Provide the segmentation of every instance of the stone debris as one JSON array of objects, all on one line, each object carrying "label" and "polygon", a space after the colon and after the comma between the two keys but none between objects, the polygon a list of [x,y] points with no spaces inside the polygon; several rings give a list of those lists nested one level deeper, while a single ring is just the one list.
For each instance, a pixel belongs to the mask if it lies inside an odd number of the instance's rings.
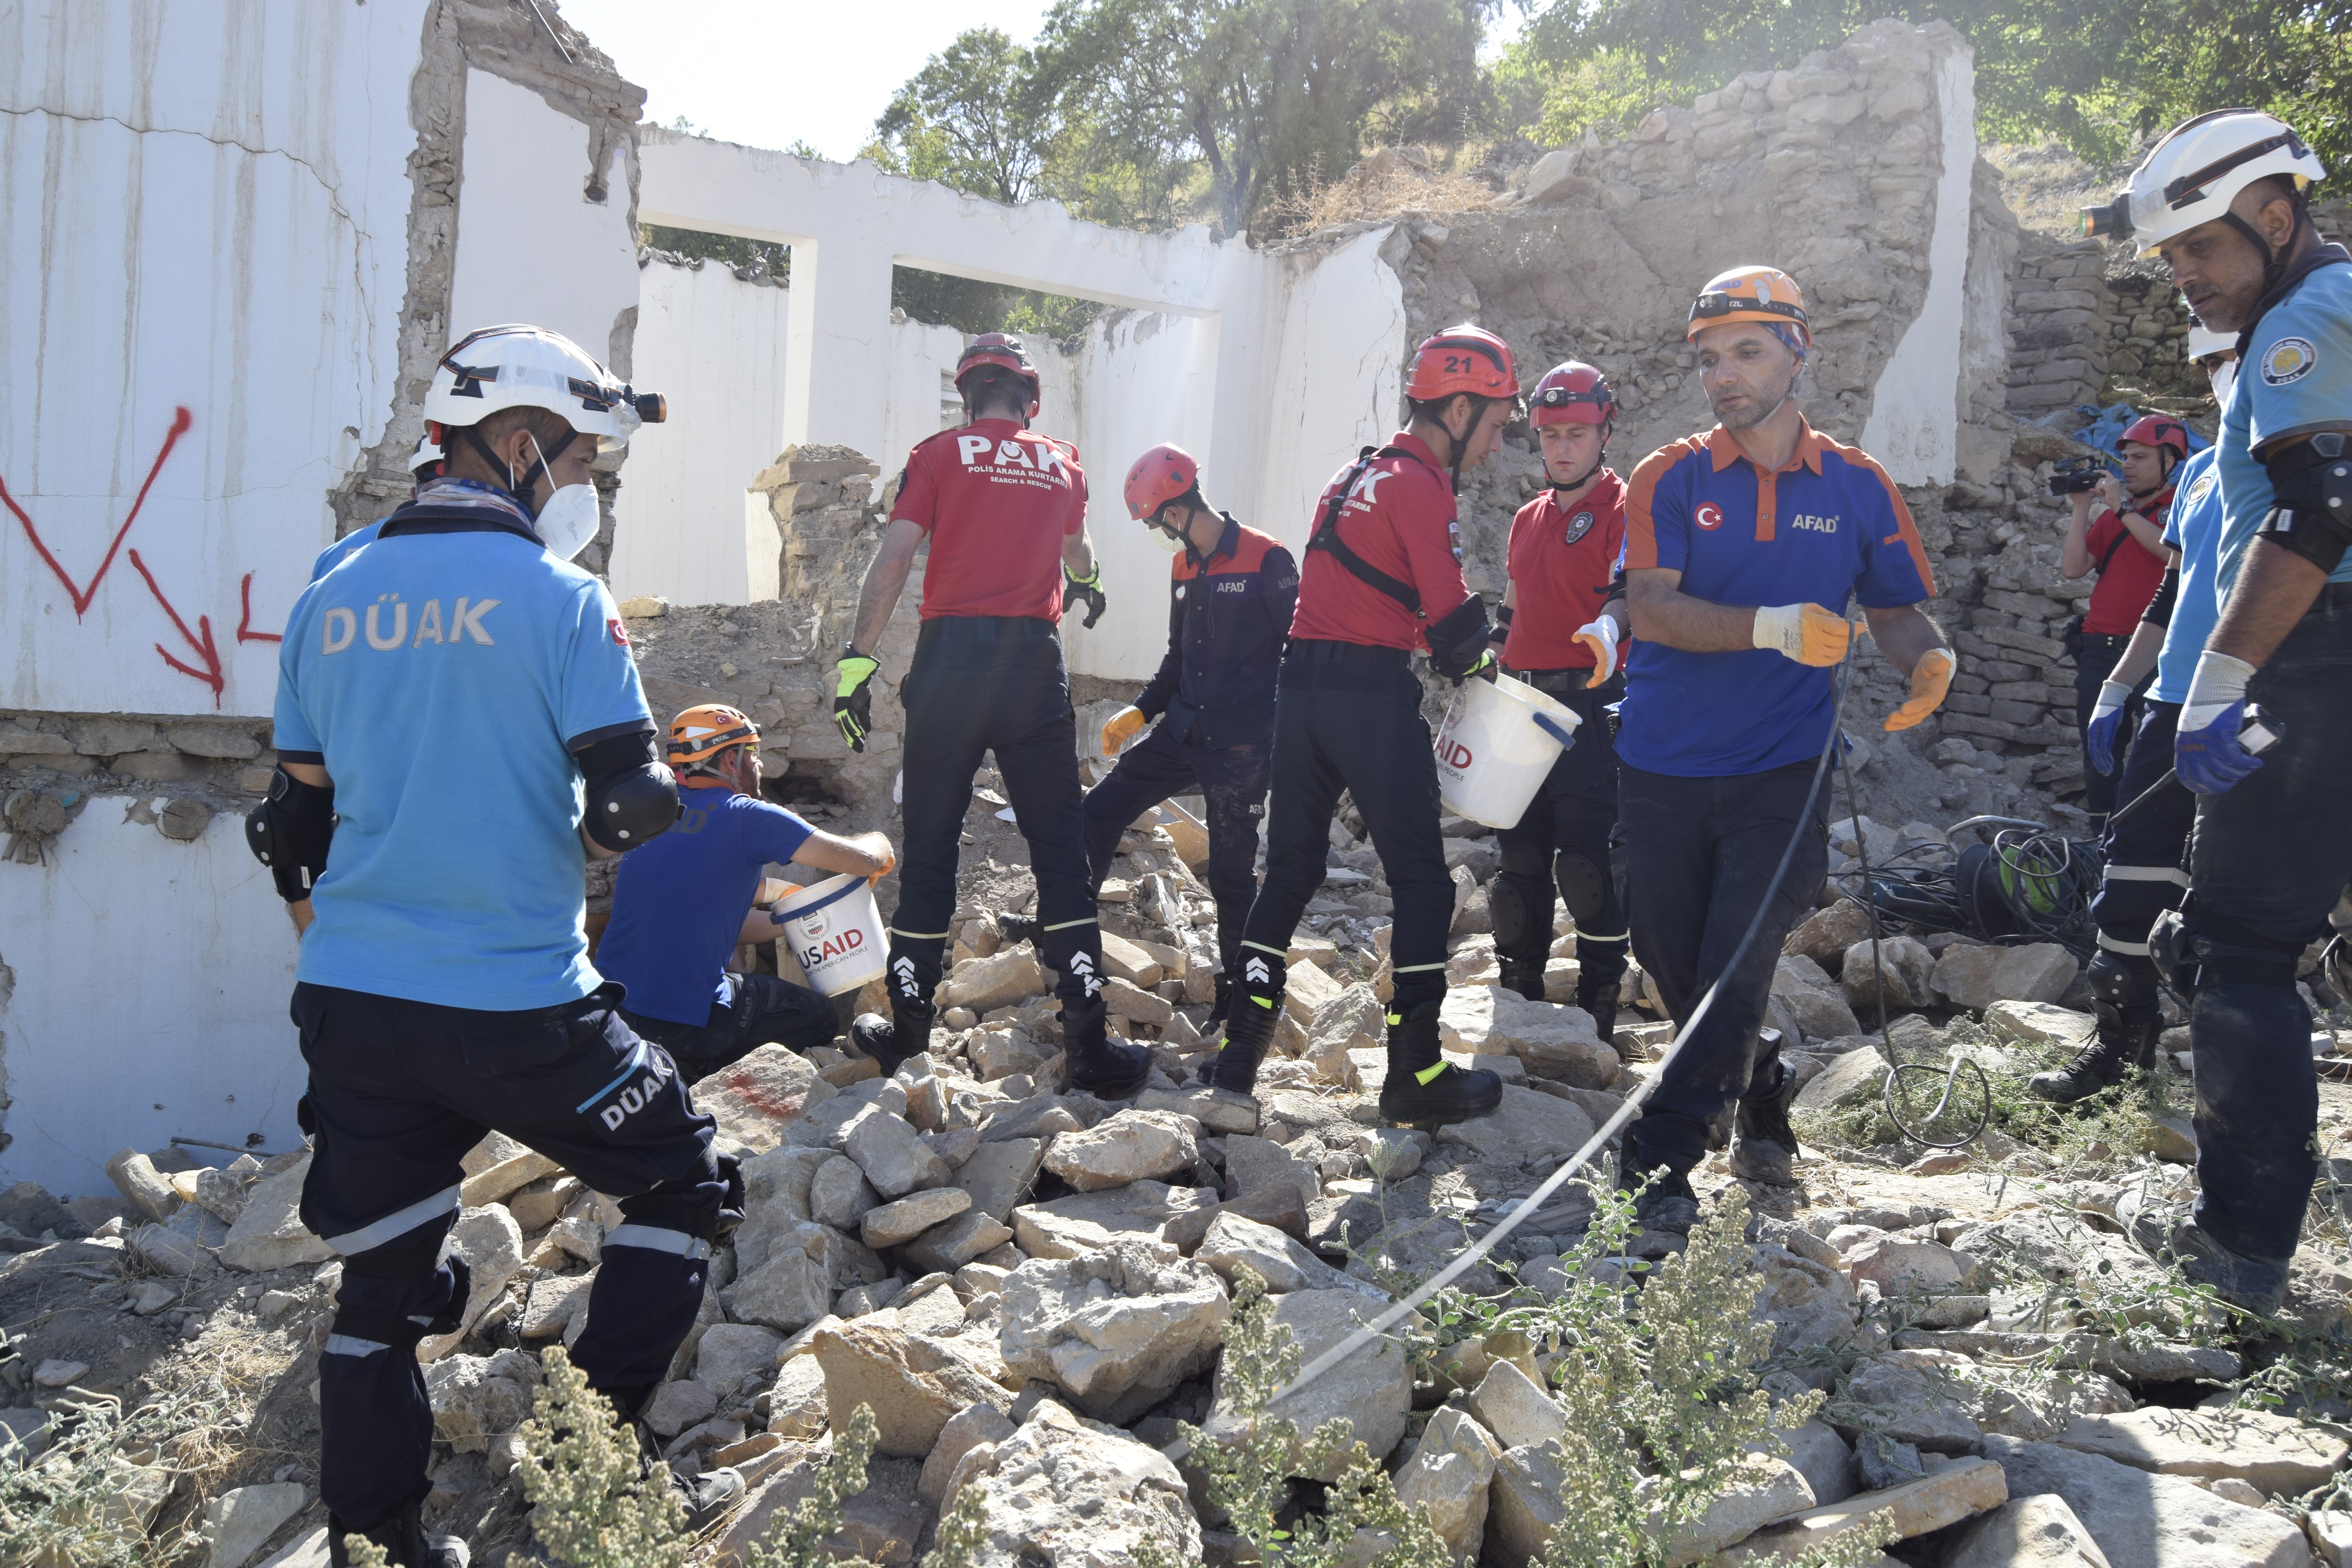
[{"label": "stone debris", "polygon": [[1001,1289],[1001,1350],[1005,1366],[1063,1389],[1079,1413],[1122,1425],[1165,1399],[1180,1383],[1210,1370],[1231,1311],[1223,1282],[1203,1262],[1184,1259],[1172,1246],[1121,1239],[1089,1256],[1064,1260],[1035,1259],[1014,1268]]},{"label": "stone debris", "polygon": [[2310,1552],[2302,1531],[2280,1515],[2226,1500],[2185,1478],[2142,1471],[2095,1454],[2050,1444],[1989,1436],[1981,1446],[1984,1458],[2001,1467],[2014,1496],[2051,1493],[2060,1495],[2112,1564],[2145,1564],[2151,1568],[2304,1568]]},{"label": "stone debris", "polygon": [[2115,1568],[2062,1495],[2047,1493],[2013,1499],[1969,1524],[1959,1536],[1945,1568]]}]

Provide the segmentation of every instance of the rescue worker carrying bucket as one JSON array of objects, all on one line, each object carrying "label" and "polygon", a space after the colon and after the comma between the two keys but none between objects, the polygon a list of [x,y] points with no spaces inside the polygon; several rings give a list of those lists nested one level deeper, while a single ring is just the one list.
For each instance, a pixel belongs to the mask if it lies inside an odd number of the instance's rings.
[{"label": "rescue worker carrying bucket", "polygon": [[1437,769],[1409,655],[1425,647],[1436,670],[1455,683],[1494,664],[1485,605],[1463,583],[1454,489],[1461,471],[1485,462],[1519,406],[1517,375],[1509,346],[1495,334],[1467,325],[1447,329],[1419,346],[1407,383],[1410,426],[1339,470],[1324,492],[1302,570],[1289,648],[1279,675],[1266,875],[1245,925],[1223,1051],[1202,1069],[1215,1086],[1247,1093],[1274,1033],[1285,990],[1287,946],[1307,903],[1324,879],[1328,829],[1340,792],[1349,791],[1368,829],[1394,897],[1393,991],[1387,1013],[1388,1070],[1379,1106],[1385,1121],[1426,1127],[1488,1113],[1502,1100],[1499,1076],[1444,1062],[1438,1042],[1453,889],[1442,848]]}]

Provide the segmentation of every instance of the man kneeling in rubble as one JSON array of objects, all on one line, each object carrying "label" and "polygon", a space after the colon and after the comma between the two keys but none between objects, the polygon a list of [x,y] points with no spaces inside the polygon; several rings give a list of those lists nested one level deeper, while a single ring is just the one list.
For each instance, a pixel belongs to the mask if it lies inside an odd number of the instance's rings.
[{"label": "man kneeling in rubble", "polygon": [[684,790],[680,820],[669,832],[621,861],[612,917],[595,954],[598,971],[627,989],[621,1017],[642,1037],[665,1047],[689,1085],[772,1042],[800,1051],[829,1043],[842,1029],[832,1001],[814,990],[766,973],[730,974],[723,966],[740,944],[776,940],[781,921],[753,902],[768,862],[794,862],[825,871],[878,879],[895,864],[888,839],[877,831],[848,838],[825,833],[760,795],[759,731],[751,720],[734,708],[713,704],[686,709],[670,725],[667,760]]}]

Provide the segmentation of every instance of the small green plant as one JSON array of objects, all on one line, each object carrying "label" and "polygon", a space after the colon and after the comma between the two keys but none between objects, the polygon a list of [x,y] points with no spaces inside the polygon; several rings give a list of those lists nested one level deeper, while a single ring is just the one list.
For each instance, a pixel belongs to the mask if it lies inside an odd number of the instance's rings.
[{"label": "small green plant", "polygon": [[172,1562],[193,1547],[202,1515],[159,1526],[151,1536],[149,1527],[190,1467],[182,1455],[190,1433],[209,1430],[226,1419],[227,1403],[216,1389],[202,1387],[159,1394],[127,1413],[113,1399],[93,1400],[70,1412],[52,1413],[53,1446],[36,1458],[17,1441],[0,1437],[0,1564],[40,1563],[45,1568],[117,1568]]},{"label": "small green plant", "polygon": [[[1256,1550],[1259,1563],[1292,1568],[1321,1568],[1360,1560],[1355,1545],[1360,1531],[1394,1542],[1370,1558],[1365,1568],[1451,1568],[1444,1544],[1423,1510],[1406,1511],[1386,1473],[1344,1420],[1328,1421],[1310,1436],[1302,1436],[1295,1423],[1268,1415],[1276,1395],[1297,1375],[1304,1359],[1290,1330],[1276,1321],[1262,1278],[1244,1266],[1236,1274],[1234,1315],[1227,1327],[1220,1385],[1238,1420],[1239,1432],[1221,1440],[1189,1424],[1179,1430],[1207,1478],[1208,1500]],[[1292,1475],[1318,1473],[1342,1454],[1347,1459],[1339,1478],[1324,1490],[1321,1511],[1294,1515]],[[1139,1568],[1178,1568],[1178,1558],[1162,1542],[1146,1542],[1135,1553]]]},{"label": "small green plant", "polygon": [[824,1544],[842,1528],[842,1504],[866,1489],[868,1464],[878,1439],[878,1429],[869,1406],[860,1404],[853,1413],[846,1431],[835,1432],[834,1451],[817,1476],[813,1495],[801,1500],[790,1515],[781,1515],[764,1538],[749,1552],[745,1568],[814,1568],[817,1564],[838,1563],[840,1568],[874,1568],[865,1558],[834,1558]]}]

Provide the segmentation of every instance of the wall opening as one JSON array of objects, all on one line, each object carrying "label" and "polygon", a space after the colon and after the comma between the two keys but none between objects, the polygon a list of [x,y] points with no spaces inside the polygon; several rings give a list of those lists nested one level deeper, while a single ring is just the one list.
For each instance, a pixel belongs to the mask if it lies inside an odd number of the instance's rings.
[{"label": "wall opening", "polygon": [[741,279],[763,278],[781,287],[789,283],[791,246],[701,230],[651,225],[639,225],[639,245],[688,259],[712,259],[730,267]]},{"label": "wall opening", "polygon": [[1061,342],[1076,336],[1110,307],[1099,301],[961,278],[902,265],[893,268],[892,304],[914,321],[953,327],[969,334],[1003,331]]}]

